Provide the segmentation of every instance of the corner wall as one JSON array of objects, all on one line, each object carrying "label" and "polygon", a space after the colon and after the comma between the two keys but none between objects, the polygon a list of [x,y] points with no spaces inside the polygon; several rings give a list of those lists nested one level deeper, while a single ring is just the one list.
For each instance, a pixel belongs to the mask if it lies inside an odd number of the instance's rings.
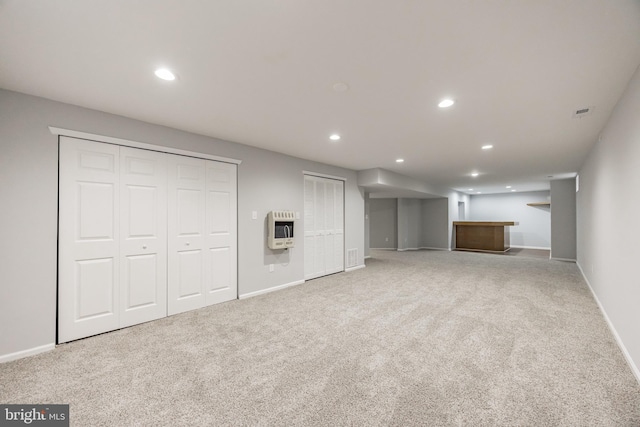
[{"label": "corner wall", "polygon": [[[242,160],[238,170],[238,283],[240,296],[300,282],[304,279],[304,239],[296,239],[296,246],[286,256],[267,249],[265,219],[269,210],[282,209],[304,212],[304,189],[303,170],[345,178],[345,249],[358,249],[358,265],[363,265],[364,250],[364,191],[357,186],[357,172],[288,156],[244,145],[216,139],[14,92],[0,90],[0,198],[2,205],[0,212],[3,239],[0,248],[0,362],[52,348],[55,341],[56,309],[56,288],[58,148],[57,137],[48,130],[51,126]],[[251,220],[251,211],[258,211],[258,220]],[[268,266],[275,263],[275,272],[269,273]]]},{"label": "corner wall", "polygon": [[637,223],[640,210],[640,199],[637,192],[640,187],[640,70],[638,68],[601,134],[601,141],[595,145],[579,172],[579,190],[577,194],[577,255],[578,263],[639,381],[640,377],[640,334],[638,328],[640,324],[640,312],[638,305],[640,298],[640,280],[637,266],[640,259],[640,229]]},{"label": "corner wall", "polygon": [[551,258],[559,260],[576,261],[576,202],[575,179],[573,179],[557,180],[551,181],[550,195],[551,199]]},{"label": "corner wall", "polygon": [[398,231],[397,246],[398,250],[414,250],[421,247],[422,222],[421,199],[399,198],[397,202],[398,204],[398,212],[397,217]]},{"label": "corner wall", "polygon": [[398,215],[397,199],[384,199],[370,198],[369,205],[370,243],[370,247],[376,249],[398,249],[397,232],[398,224],[397,213]]}]

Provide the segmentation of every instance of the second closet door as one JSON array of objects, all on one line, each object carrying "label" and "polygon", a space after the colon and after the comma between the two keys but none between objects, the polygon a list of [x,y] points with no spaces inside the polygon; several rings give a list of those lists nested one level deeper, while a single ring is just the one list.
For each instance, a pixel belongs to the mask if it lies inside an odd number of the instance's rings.
[{"label": "second closet door", "polygon": [[187,157],[171,155],[169,159],[169,214],[168,223],[169,237],[168,242],[169,254],[168,271],[169,275],[168,298],[168,315],[174,314],[237,298],[236,199],[236,165]]},{"label": "second closet door", "polygon": [[338,272],[344,271],[344,185],[343,181],[312,176],[304,176],[305,204],[305,220],[304,227],[305,245],[304,249],[305,265],[305,279],[307,280]]}]

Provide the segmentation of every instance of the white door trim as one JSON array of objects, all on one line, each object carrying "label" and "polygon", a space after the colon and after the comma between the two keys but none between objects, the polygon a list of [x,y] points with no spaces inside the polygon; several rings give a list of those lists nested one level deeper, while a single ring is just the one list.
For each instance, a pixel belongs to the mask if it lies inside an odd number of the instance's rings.
[{"label": "white door trim", "polygon": [[198,158],[212,160],[239,165],[242,161],[240,160],[201,153],[164,146],[145,143],[84,132],[49,126],[50,132],[55,135],[71,137],[99,142],[149,150]]},{"label": "white door trim", "polygon": [[302,170],[304,176],[305,175],[316,177],[331,179],[347,182],[347,178],[343,177],[313,172],[309,171],[306,171]]}]

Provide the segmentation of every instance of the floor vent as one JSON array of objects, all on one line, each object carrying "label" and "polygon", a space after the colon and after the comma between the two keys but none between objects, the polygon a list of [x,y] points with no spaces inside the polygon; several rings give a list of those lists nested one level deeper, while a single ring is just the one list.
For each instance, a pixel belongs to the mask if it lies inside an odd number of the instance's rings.
[{"label": "floor vent", "polygon": [[357,266],[358,264],[358,249],[356,248],[354,249],[348,249],[347,252],[347,268],[351,268]]}]

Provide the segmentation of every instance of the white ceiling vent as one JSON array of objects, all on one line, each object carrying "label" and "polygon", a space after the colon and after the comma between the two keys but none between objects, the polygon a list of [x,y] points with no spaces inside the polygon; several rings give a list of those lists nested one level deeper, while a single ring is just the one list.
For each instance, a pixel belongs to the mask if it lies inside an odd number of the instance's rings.
[{"label": "white ceiling vent", "polygon": [[572,114],[573,118],[582,118],[588,116],[592,114],[595,107],[593,106],[586,106],[588,107],[584,107],[574,110]]}]

